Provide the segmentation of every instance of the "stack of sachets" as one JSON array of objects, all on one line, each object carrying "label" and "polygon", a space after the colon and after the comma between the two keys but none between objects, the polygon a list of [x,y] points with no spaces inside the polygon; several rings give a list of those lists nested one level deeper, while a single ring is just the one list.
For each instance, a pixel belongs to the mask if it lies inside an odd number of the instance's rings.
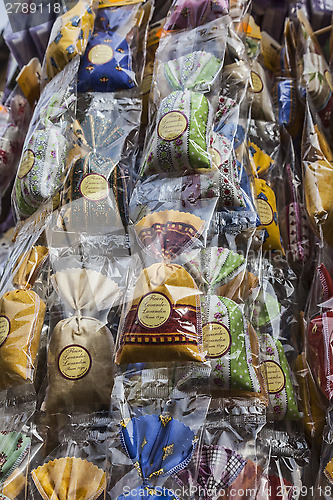
[{"label": "stack of sachets", "polygon": [[10,99],[11,113],[2,129],[0,195],[14,181],[13,204],[17,220],[10,255],[0,280],[0,496],[5,500],[133,500],[137,498],[175,500],[333,498],[331,442],[333,268],[332,247],[332,80],[330,66],[303,9],[290,8],[279,42],[260,29],[260,7],[250,10],[249,0],[75,0],[63,9],[54,24],[42,66],[41,91],[24,141],[26,103],[17,91]]}]

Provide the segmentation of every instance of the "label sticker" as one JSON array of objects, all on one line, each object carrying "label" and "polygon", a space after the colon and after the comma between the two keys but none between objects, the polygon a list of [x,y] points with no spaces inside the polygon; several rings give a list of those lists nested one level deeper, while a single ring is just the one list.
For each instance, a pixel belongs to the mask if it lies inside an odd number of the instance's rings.
[{"label": "label sticker", "polygon": [[89,174],[83,178],[80,184],[80,191],[83,196],[87,199],[91,201],[99,201],[107,197],[109,190],[109,186],[107,181],[103,175],[97,174]]},{"label": "label sticker", "polygon": [[170,111],[163,116],[160,121],[158,127],[158,134],[160,138],[167,141],[171,141],[176,139],[184,133],[188,126],[188,121],[186,117],[181,112],[177,111]]},{"label": "label sticker", "polygon": [[108,45],[104,44],[100,44],[95,46],[89,51],[88,56],[88,60],[92,63],[96,65],[100,65],[105,64],[108,62],[113,59],[113,54],[114,56],[113,49]]},{"label": "label sticker", "polygon": [[0,317],[0,347],[2,346],[7,338],[10,331],[10,321],[6,316],[2,315]]},{"label": "label sticker", "polygon": [[217,358],[223,356],[230,350],[231,344],[231,336],[229,331],[223,324],[216,322],[211,322],[203,326],[203,342],[204,350],[208,352],[207,357],[212,358]]},{"label": "label sticker", "polygon": [[269,394],[275,394],[280,392],[284,389],[286,381],[284,373],[282,369],[279,364],[274,361],[269,360],[262,363],[265,365],[264,372],[267,381],[268,389]]},{"label": "label sticker", "polygon": [[212,162],[213,166],[217,168],[221,165],[222,161],[222,158],[220,153],[217,149],[210,147],[209,150],[209,152],[212,158]]},{"label": "label sticker", "polygon": [[58,367],[61,374],[64,378],[71,380],[77,380],[82,378],[89,372],[91,365],[91,357],[88,351],[83,347],[79,345],[71,345],[64,348],[61,352],[58,359]]},{"label": "label sticker", "polygon": [[251,84],[252,88],[255,93],[260,93],[263,89],[263,83],[259,75],[253,71],[251,71]]},{"label": "label sticker", "polygon": [[138,310],[138,319],[141,325],[146,328],[157,328],[161,326],[168,321],[171,313],[171,304],[168,298],[164,295],[158,292],[153,292],[143,297],[139,305]]},{"label": "label sticker", "polygon": [[270,205],[267,201],[260,198],[257,198],[258,204],[258,208],[261,225],[266,226],[267,226],[273,222],[273,218],[274,218],[273,214],[273,210]]},{"label": "label sticker", "polygon": [[22,178],[28,174],[33,167],[35,162],[35,156],[34,152],[30,149],[27,149],[24,153],[22,157],[20,168],[18,174],[18,178]]}]

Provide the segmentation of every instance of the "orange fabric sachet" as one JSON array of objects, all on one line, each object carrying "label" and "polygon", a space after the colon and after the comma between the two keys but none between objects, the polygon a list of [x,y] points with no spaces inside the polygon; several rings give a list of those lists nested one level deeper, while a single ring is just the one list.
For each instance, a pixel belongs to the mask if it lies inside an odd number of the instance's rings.
[{"label": "orange fabric sachet", "polygon": [[183,267],[175,264],[156,263],[143,270],[139,277],[134,290],[134,297],[129,311],[126,316],[120,339],[116,360],[117,364],[151,361],[172,361],[176,360],[191,361],[204,361],[202,345],[202,333],[200,309],[200,292],[193,279]]}]

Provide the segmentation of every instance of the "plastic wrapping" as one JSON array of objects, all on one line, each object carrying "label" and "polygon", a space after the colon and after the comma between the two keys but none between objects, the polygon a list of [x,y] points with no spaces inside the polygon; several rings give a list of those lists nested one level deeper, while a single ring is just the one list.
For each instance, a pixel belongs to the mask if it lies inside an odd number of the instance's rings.
[{"label": "plastic wrapping", "polygon": [[276,430],[266,426],[261,433],[261,438],[268,443],[270,450],[270,458],[266,489],[268,494],[267,498],[301,498],[305,496],[307,491],[306,481],[307,479],[306,475],[310,452],[307,444],[303,435],[295,431],[290,431]]},{"label": "plastic wrapping", "polygon": [[253,173],[260,220],[260,224],[258,230],[264,231],[263,250],[281,253],[284,253],[281,238],[279,226],[276,196],[278,192],[278,187],[276,179],[278,172],[278,162],[280,161],[279,132],[276,122],[268,122],[251,120],[249,128],[249,153],[251,169]]},{"label": "plastic wrapping", "polygon": [[108,8],[98,9],[96,16],[94,33],[89,41],[85,52],[82,58],[78,76],[78,92],[92,91],[97,92],[111,92],[136,87],[141,84],[142,70],[142,54],[138,51],[142,50],[144,40],[139,39],[139,35],[145,39],[147,26],[150,14],[145,15],[145,11],[151,10],[151,1],[144,4],[138,2],[131,5],[112,5]]},{"label": "plastic wrapping", "polygon": [[33,499],[41,496],[44,500],[53,498],[96,499],[105,492],[107,467],[107,441],[109,437],[108,426],[108,419],[104,416],[83,414],[73,416],[64,429],[60,433],[60,444],[43,460],[40,455],[36,457],[29,469],[29,498]]},{"label": "plastic wrapping", "polygon": [[[192,251],[186,267],[197,283],[202,293],[201,298],[201,310],[203,326],[203,345],[212,366],[210,385],[211,389],[219,391],[228,391],[234,394],[245,393],[249,395],[260,394],[264,399],[266,395],[265,382],[260,371],[259,344],[257,336],[249,321],[248,310],[250,294],[256,294],[259,287],[259,278],[249,271],[249,262],[250,246],[236,246],[230,234],[228,244],[224,247],[211,246],[200,251]],[[228,229],[225,229],[225,237],[228,238]]]},{"label": "plastic wrapping", "polygon": [[25,497],[27,486],[28,467],[29,463],[38,452],[43,444],[43,441],[32,421],[35,408],[35,393],[27,390],[24,393],[8,394],[6,399],[1,398],[1,413],[0,450],[2,461],[0,477],[0,493],[2,497],[10,500]]},{"label": "plastic wrapping", "polygon": [[301,25],[298,34],[298,65],[297,63],[299,83],[303,96],[306,90],[308,101],[311,107],[318,115],[318,120],[321,126],[327,133],[331,133],[332,129],[332,110],[333,106],[332,83],[332,77],[328,66],[320,48],[318,41],[315,36],[303,9],[298,9],[298,15]]},{"label": "plastic wrapping", "polygon": [[80,133],[78,142],[69,153],[69,170],[61,192],[61,207],[58,218],[58,224],[64,231],[73,232],[86,232],[90,234],[102,234],[115,229],[116,225],[121,232],[128,221],[128,191],[135,162],[141,106],[140,99],[119,98],[115,99],[112,94],[104,93],[91,94],[91,98],[81,123],[78,127]]},{"label": "plastic wrapping", "polygon": [[194,493],[194,497],[207,499],[226,498],[248,499],[263,498],[265,485],[264,472],[267,466],[268,448],[260,439],[260,432],[265,424],[265,405],[255,398],[246,401],[238,398],[216,399],[212,400],[204,427],[203,437],[198,452],[188,470],[182,471],[177,474],[179,483],[188,488]]},{"label": "plastic wrapping", "polygon": [[187,467],[200,440],[204,421],[209,404],[210,398],[196,393],[191,385],[186,389],[184,382],[191,384],[191,377],[198,377],[198,370],[174,365],[170,368],[134,369],[116,378],[113,394],[112,414],[117,424],[122,450],[116,441],[110,449],[113,467],[110,488],[108,492],[111,498],[134,498],[139,495],[143,497],[157,497],[162,494],[169,498],[174,498],[182,495],[175,481],[175,474]]},{"label": "plastic wrapping", "polygon": [[329,192],[333,177],[332,159],[333,160],[332,152],[326,139],[320,127],[314,121],[311,113],[309,107],[307,107],[306,114],[306,120],[303,133],[302,148],[302,158],[304,185],[306,207],[311,223],[318,232],[322,230],[324,238],[328,244],[333,245],[333,240],[330,227],[331,223],[331,198]]},{"label": "plastic wrapping", "polygon": [[173,31],[187,29],[192,29],[210,22],[228,13],[228,2],[224,0],[219,0],[213,3],[206,0],[201,0],[197,2],[189,0],[174,0],[174,1],[170,9],[164,26],[164,30],[169,31]]},{"label": "plastic wrapping", "polygon": [[48,249],[37,243],[48,222],[47,212],[42,212],[28,220],[24,223],[16,235],[10,258],[2,275],[0,286],[1,292],[1,345],[0,349],[1,369],[0,382],[1,390],[31,382],[35,379],[40,341],[46,308],[45,301],[46,293],[43,268],[48,255]]},{"label": "plastic wrapping", "polygon": [[[55,196],[61,185],[62,177],[66,168],[66,160],[71,134],[70,128],[74,119],[76,96],[76,85],[75,81],[79,60],[75,59],[72,63],[51,82],[47,85],[42,93],[33,115],[25,141],[13,192],[15,209],[19,219],[28,217],[35,212],[40,205],[48,199]],[[59,202],[59,198],[54,200],[55,206]]]},{"label": "plastic wrapping", "polygon": [[31,112],[29,105],[26,99],[17,90],[16,94],[14,91],[9,101],[10,109],[5,127],[1,132],[0,145],[0,196],[3,197],[15,177],[17,168],[23,145],[25,133],[26,132]]},{"label": "plastic wrapping", "polygon": [[75,6],[57,18],[53,26],[45,56],[42,75],[43,81],[48,81],[64,69],[67,64],[78,55],[82,55],[93,32],[95,16],[95,12],[97,7],[97,0],[80,0]]},{"label": "plastic wrapping", "polygon": [[[40,337],[44,320],[46,306],[37,293],[30,289],[33,285],[38,271],[47,257],[47,251],[46,247],[36,246],[22,258],[17,266],[18,270],[12,281],[18,287],[13,290],[8,290],[1,298],[1,313],[2,339],[0,353],[1,370],[0,385],[1,389],[6,389],[12,386],[33,380],[35,371],[35,365],[39,347]],[[24,317],[24,321],[19,320]]]},{"label": "plastic wrapping", "polygon": [[307,326],[306,342],[307,348],[307,357],[315,380],[319,388],[329,401],[332,396],[331,376],[332,364],[331,351],[329,345],[329,341],[331,333],[331,321],[332,315],[331,302],[333,290],[331,275],[332,257],[331,250],[325,246],[319,254],[318,265],[315,271],[313,283],[311,288],[306,312]]},{"label": "plastic wrapping", "polygon": [[202,327],[200,307],[200,292],[192,277],[183,266],[177,263],[178,256],[190,248],[201,246],[208,228],[204,217],[211,217],[210,207],[198,201],[193,207],[191,212],[167,209],[151,212],[140,218],[134,227],[138,243],[144,252],[140,263],[140,254],[133,254],[132,272],[118,336],[116,363],[130,363],[148,361],[196,360],[203,361],[202,338]]},{"label": "plastic wrapping", "polygon": [[[331,177],[331,77],[309,24],[289,9],[281,45],[260,29],[277,32],[269,1],[255,1],[252,18],[249,0],[101,0],[74,0],[56,20],[45,56],[40,96],[24,144],[13,194],[14,209],[20,220],[0,282],[0,385],[5,409],[18,394],[25,402],[35,387],[38,411],[22,430],[30,440],[28,453],[21,459],[20,435],[5,445],[20,459],[14,476],[1,480],[11,466],[0,451],[0,495],[12,500],[135,500],[139,497],[154,500],[290,499],[315,498],[313,475],[321,459],[319,486],[333,483],[330,429],[325,431],[323,452],[320,456],[324,421],[332,399],[331,306],[333,257],[330,247]],[[0,120],[0,136],[7,134],[11,119],[6,108]],[[15,408],[8,419],[0,409],[1,422],[13,424],[20,411]],[[303,320],[302,313],[314,269],[314,281]]]},{"label": "plastic wrapping", "polygon": [[324,431],[322,445],[322,450],[320,460],[320,465],[318,471],[317,480],[314,489],[317,498],[323,498],[327,500],[331,499],[333,494],[332,489],[333,485],[332,480],[332,415],[332,408],[330,407],[327,413],[326,421],[326,425]]},{"label": "plastic wrapping", "polygon": [[[50,336],[47,348],[47,385],[42,409],[49,413],[76,411],[86,412],[108,409],[113,382],[114,368],[113,358],[114,352],[113,323],[122,296],[128,262],[125,252],[117,255],[116,245],[112,246],[112,234],[105,241],[99,236],[92,242],[92,236],[75,235],[71,241],[71,251],[67,250],[68,234],[58,230],[54,225],[47,235],[50,252],[52,274],[50,278],[54,291],[50,297]],[[120,240],[120,247],[125,243]]]},{"label": "plastic wrapping", "polygon": [[284,164],[280,173],[281,177],[278,185],[285,189],[280,195],[278,200],[279,222],[283,243],[288,261],[297,274],[300,274],[310,259],[311,252],[313,247],[313,238],[311,234],[311,228],[303,201],[302,184],[302,175],[301,168],[298,162],[292,142],[288,140],[286,147],[285,159]]},{"label": "plastic wrapping", "polygon": [[[158,111],[155,119],[151,126],[151,135],[148,139],[140,169],[141,175],[150,175],[155,173],[172,171],[181,173],[187,170],[211,169],[210,157],[208,153],[209,141],[209,133],[212,122],[212,109],[205,94],[215,88],[220,78],[225,48],[224,40],[226,28],[225,24],[212,21],[205,30],[195,29],[190,32],[190,40],[186,40],[187,46],[184,53],[184,34],[170,34],[162,38],[156,54],[157,65],[154,74],[153,99]],[[205,41],[205,51],[199,49]]]}]

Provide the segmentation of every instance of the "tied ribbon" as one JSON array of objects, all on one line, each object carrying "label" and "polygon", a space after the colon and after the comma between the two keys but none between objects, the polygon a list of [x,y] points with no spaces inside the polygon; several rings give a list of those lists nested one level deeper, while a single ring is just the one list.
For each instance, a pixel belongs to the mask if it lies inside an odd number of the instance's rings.
[{"label": "tied ribbon", "polygon": [[122,421],[119,426],[121,443],[132,462],[142,480],[142,485],[132,490],[130,495],[119,495],[118,500],[142,497],[153,499],[158,498],[170,500],[176,498],[172,491],[165,488],[161,489],[152,485],[153,478],[166,477],[175,474],[182,470],[187,466],[191,459],[196,445],[197,439],[193,431],[181,422],[168,415],[146,415],[138,418],[134,417],[130,420]]}]

